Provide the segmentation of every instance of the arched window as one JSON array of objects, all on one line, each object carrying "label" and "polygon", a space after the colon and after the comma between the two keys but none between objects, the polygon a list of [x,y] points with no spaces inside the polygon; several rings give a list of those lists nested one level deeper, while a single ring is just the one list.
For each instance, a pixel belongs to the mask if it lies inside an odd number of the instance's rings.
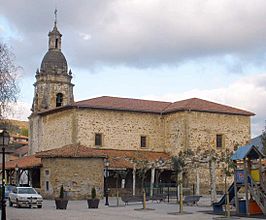
[{"label": "arched window", "polygon": [[58,93],[56,96],[56,107],[59,107],[63,105],[63,94],[62,93]]},{"label": "arched window", "polygon": [[56,50],[58,47],[58,39],[56,37],[55,46]]}]

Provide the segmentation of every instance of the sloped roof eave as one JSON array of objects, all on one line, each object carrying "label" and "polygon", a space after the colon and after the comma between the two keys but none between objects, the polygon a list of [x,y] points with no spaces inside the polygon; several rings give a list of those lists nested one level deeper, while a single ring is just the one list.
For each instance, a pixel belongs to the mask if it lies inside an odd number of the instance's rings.
[{"label": "sloped roof eave", "polygon": [[202,112],[213,113],[220,114],[233,115],[250,116],[255,116],[256,114],[251,112],[243,113],[226,112],[221,111],[207,110],[192,109],[188,109],[182,108],[183,109],[167,110],[165,111],[161,114],[165,115],[174,113],[179,112],[189,111],[194,112]]},{"label": "sloped roof eave", "polygon": [[159,160],[161,158],[165,160],[171,159],[169,153],[162,152],[138,150],[129,150],[107,149],[102,149],[87,147],[82,145],[76,144],[78,145],[67,145],[60,148],[53,149],[45,151],[38,152],[36,157],[45,158],[108,158],[110,161],[110,168],[133,168],[134,161],[137,159],[152,161]]},{"label": "sloped roof eave", "polygon": [[169,102],[165,102],[146,100],[135,99],[114,97],[106,97],[98,97],[86,100],[78,101],[71,105],[68,105],[48,110],[36,113],[39,115],[45,115],[73,108],[88,109],[109,110],[116,111],[135,112],[155,114],[166,114],[183,111],[190,111],[205,112],[221,114],[239,115],[248,116],[254,116],[255,114],[251,112],[233,107],[217,103],[195,98],[178,101],[173,103]]},{"label": "sloped roof eave", "polygon": [[94,155],[96,156],[90,155],[79,156],[71,155],[48,155],[42,154],[44,155],[36,155],[37,158],[76,158],[74,159],[83,158],[107,158],[107,156],[101,155]]},{"label": "sloped roof eave", "polygon": [[144,110],[135,110],[124,108],[123,109],[121,108],[104,107],[92,106],[78,106],[79,109],[89,109],[104,110],[118,111],[129,112],[134,112],[145,113],[156,114],[160,114],[164,113],[162,111],[158,111]]},{"label": "sloped roof eave", "polygon": [[253,150],[255,151],[257,155],[252,159],[258,159],[260,157],[265,158],[265,156],[256,146],[249,144],[244,146],[243,146],[237,149],[237,151],[231,156],[231,160],[235,161],[238,160],[242,160],[247,157],[248,157],[248,156]]},{"label": "sloped roof eave", "polygon": [[34,156],[36,155],[32,155],[30,156],[25,156],[15,160],[11,161],[7,161],[5,164],[5,168],[6,170],[15,169],[17,167],[21,169],[25,169],[38,167],[42,167],[42,165],[41,158],[38,158]]}]

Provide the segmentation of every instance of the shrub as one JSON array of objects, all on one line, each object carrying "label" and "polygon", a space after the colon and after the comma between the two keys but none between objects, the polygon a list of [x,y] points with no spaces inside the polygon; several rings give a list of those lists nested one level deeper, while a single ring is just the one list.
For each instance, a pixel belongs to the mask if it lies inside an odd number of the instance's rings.
[{"label": "shrub", "polygon": [[91,195],[92,199],[96,199],[96,190],[94,186],[91,190]]},{"label": "shrub", "polygon": [[61,185],[60,190],[59,198],[63,199],[64,197],[64,190],[63,185]]}]

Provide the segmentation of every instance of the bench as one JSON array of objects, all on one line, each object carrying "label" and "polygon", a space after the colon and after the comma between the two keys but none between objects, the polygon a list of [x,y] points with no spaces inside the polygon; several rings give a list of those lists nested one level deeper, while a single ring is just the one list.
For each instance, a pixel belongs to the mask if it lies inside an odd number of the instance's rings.
[{"label": "bench", "polygon": [[152,196],[151,200],[153,201],[157,201],[158,203],[164,201],[165,201],[165,200],[167,196],[164,194],[156,194]]},{"label": "bench", "polygon": [[[123,195],[122,194],[121,199],[125,204],[126,205],[128,205],[128,203],[133,202],[143,202],[143,196],[141,195],[134,195],[136,196],[130,195]],[[147,195],[146,200],[147,201],[149,201],[149,197]]]},{"label": "bench", "polygon": [[197,204],[202,196],[196,195],[187,195],[189,196],[185,196],[183,202],[189,205],[197,205]]}]

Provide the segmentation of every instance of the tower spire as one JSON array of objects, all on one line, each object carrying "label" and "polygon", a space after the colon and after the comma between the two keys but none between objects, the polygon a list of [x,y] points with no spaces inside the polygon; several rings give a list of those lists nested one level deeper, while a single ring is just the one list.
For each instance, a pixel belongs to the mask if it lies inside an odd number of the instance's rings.
[{"label": "tower spire", "polygon": [[54,13],[54,26],[52,30],[53,31],[50,31],[48,35],[49,37],[49,50],[59,50],[60,52],[61,48],[61,39],[62,35],[61,34],[57,28],[57,8],[55,8]]},{"label": "tower spire", "polygon": [[55,18],[54,19],[54,25],[56,28],[57,22],[57,8],[55,8],[54,13]]}]

